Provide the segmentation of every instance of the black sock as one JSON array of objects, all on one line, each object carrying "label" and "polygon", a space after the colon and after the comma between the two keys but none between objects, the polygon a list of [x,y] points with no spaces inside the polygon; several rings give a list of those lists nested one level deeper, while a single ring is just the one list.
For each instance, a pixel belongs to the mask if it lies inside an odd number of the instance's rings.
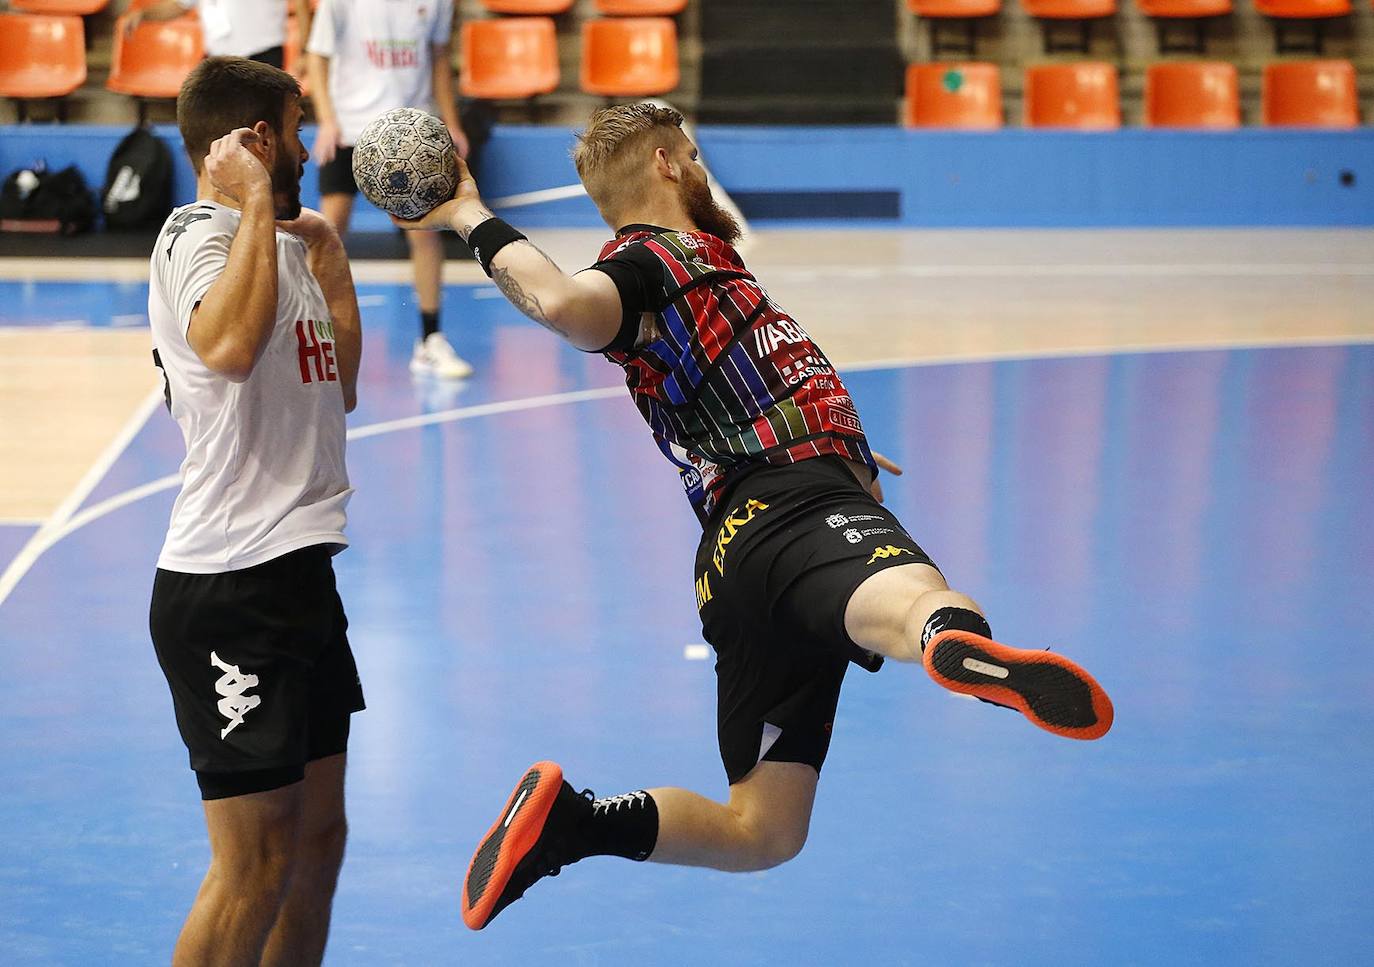
[{"label": "black sock", "polygon": [[643,790],[592,801],[592,812],[582,821],[579,828],[582,856],[615,855],[638,861],[646,860],[652,853],[657,840],[659,825],[657,804],[649,793]]},{"label": "black sock", "polygon": [[990,626],[983,616],[971,610],[951,606],[937,609],[928,620],[923,629],[921,639],[921,647],[923,652],[931,638],[942,631],[951,630],[963,630],[991,638]]},{"label": "black sock", "polygon": [[431,312],[421,311],[420,313],[422,328],[422,338],[426,338],[430,335],[439,332],[439,322],[440,314],[438,310]]}]

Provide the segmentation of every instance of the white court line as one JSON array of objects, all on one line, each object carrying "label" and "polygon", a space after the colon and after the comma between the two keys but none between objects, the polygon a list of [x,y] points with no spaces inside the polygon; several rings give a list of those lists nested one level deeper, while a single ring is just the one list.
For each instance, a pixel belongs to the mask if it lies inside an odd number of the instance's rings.
[{"label": "white court line", "polygon": [[587,190],[580,184],[576,184],[509,195],[492,199],[486,202],[492,209],[507,209],[585,196]]},{"label": "white court line", "polygon": [[387,304],[389,300],[387,296],[378,294],[371,294],[373,295],[358,296],[357,300],[359,308],[377,307]]},{"label": "white court line", "polygon": [[1374,276],[1374,265],[1363,263],[1102,263],[1075,264],[1048,264],[960,265],[939,264],[887,266],[823,264],[812,267],[795,266],[772,267],[765,270],[768,276],[802,280],[835,278],[880,279],[894,276],[916,278],[986,278],[1093,277],[1102,278],[1120,276],[1155,277],[1259,277],[1282,276]]},{"label": "white court line", "polygon": [[[1324,277],[1365,277],[1374,275],[1374,263],[1311,262],[1237,263],[1105,263],[925,264],[875,267],[861,264],[825,264],[814,266],[766,266],[761,270],[767,277],[792,280],[914,278],[927,279],[1038,278],[1191,277],[1239,278],[1313,276]],[[147,281],[147,261],[114,259],[82,260],[0,259],[0,281],[77,281],[90,282]],[[404,261],[358,260],[351,262],[356,283],[405,281],[410,270]],[[459,285],[488,283],[476,263],[445,261],[445,283]],[[86,319],[51,324],[89,327]]]},{"label": "white court line", "polygon": [[0,526],[23,527],[37,527],[45,523],[45,519],[39,518],[28,518],[0,517]]},{"label": "white court line", "polygon": [[163,390],[159,387],[150,391],[113,439],[66,497],[25,544],[0,577],[0,605],[4,602],[13,589],[48,547],[58,539],[54,536],[63,529],[80,505],[97,485],[140,430],[151,414],[163,400]]},{"label": "white court line", "polygon": [[[178,485],[179,475],[168,475],[113,496],[77,514],[72,513],[122,451],[162,398],[161,389],[154,391],[136,416],[138,423],[121,434],[87,475],[94,478],[82,493],[86,478],[27,544],[0,579],[0,605],[42,553],[73,532],[118,509]],[[1374,333],[1335,337],[1298,337],[1225,343],[1175,344],[1124,346],[1098,346],[1061,350],[972,354],[939,358],[865,361],[836,367],[843,372],[875,371],[987,362],[1104,356],[1255,350],[1285,348],[1323,348],[1336,346],[1374,344]],[[625,390],[619,385],[477,405],[372,424],[348,431],[350,441],[421,427],[487,416],[617,397]]]}]

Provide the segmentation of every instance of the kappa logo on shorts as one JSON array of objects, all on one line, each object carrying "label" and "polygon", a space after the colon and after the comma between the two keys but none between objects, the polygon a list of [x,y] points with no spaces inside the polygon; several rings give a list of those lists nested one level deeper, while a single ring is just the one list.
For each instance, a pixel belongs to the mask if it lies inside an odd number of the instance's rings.
[{"label": "kappa logo on shorts", "polygon": [[906,554],[914,556],[914,552],[909,549],[896,547],[892,545],[887,545],[876,549],[867,563],[869,566],[877,561],[893,558],[902,554]]},{"label": "kappa logo on shorts", "polygon": [[738,506],[730,511],[723,522],[717,534],[713,562],[718,572],[723,576],[724,572],[724,562],[728,546],[741,528],[751,522],[759,512],[767,510],[769,505],[752,498],[747,501],[742,510]]},{"label": "kappa logo on shorts", "polygon": [[245,695],[248,689],[256,687],[260,683],[257,675],[243,675],[237,666],[223,663],[213,651],[210,655],[210,664],[224,673],[215,682],[216,692],[222,696],[217,705],[219,713],[228,719],[229,723],[221,732],[222,740],[235,728],[243,723],[245,714],[261,705],[261,698],[256,695]]}]

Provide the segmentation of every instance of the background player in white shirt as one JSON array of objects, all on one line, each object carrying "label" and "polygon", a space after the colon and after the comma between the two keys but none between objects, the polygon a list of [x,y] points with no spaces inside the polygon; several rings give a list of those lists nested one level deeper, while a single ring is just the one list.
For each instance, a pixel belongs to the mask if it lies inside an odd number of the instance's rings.
[{"label": "background player in white shirt", "polygon": [[[446,123],[460,156],[467,156],[468,142],[461,125],[453,89],[451,50],[452,0],[412,3],[389,0],[320,0],[307,44],[310,87],[319,126],[313,152],[320,169],[321,209],[341,235],[347,231],[357,187],[352,174],[352,149],[365,126],[382,112],[408,106],[436,114]],[[421,322],[421,338],[416,342],[410,365],[412,372],[461,379],[471,374],[472,367],[458,356],[440,330],[442,245],[439,235],[407,233]]]},{"label": "background player in white shirt", "polygon": [[288,6],[298,20],[303,34],[308,33],[311,22],[310,0],[157,0],[147,6],[129,11],[126,29],[131,32],[144,20],[167,20],[180,16],[189,10],[199,8],[205,48],[208,55],[240,56],[283,68],[287,26]]},{"label": "background player in white shirt", "polygon": [[188,453],[152,593],[149,627],[202,795],[212,861],[176,945],[173,964],[318,964],[322,959],[345,838],[344,769],[351,714],[364,706],[330,559],[344,546],[345,507],[352,492],[344,466],[345,412],[355,404],[361,337],[356,297],[343,244],[322,215],[300,209],[299,188],[307,153],[300,141],[300,91],[294,79],[276,68],[240,58],[211,57],[190,72],[178,98],[178,125],[197,176],[197,201],[171,213],[150,256],[149,312],[156,361],[165,374],[168,406],[184,437]]}]

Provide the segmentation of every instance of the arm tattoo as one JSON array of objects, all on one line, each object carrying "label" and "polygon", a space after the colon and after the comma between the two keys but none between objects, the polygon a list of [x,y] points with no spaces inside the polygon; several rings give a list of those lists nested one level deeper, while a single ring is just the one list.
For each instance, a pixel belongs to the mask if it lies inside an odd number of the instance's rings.
[{"label": "arm tattoo", "polygon": [[465,219],[457,228],[457,232],[466,243],[470,234],[475,227],[482,222],[495,216],[490,210],[484,206],[473,213],[473,218],[470,220]]},{"label": "arm tattoo", "polygon": [[526,291],[507,269],[493,266],[492,279],[501,291],[512,304],[528,317],[561,336],[567,337],[568,333],[549,320],[538,298],[534,293]]}]

